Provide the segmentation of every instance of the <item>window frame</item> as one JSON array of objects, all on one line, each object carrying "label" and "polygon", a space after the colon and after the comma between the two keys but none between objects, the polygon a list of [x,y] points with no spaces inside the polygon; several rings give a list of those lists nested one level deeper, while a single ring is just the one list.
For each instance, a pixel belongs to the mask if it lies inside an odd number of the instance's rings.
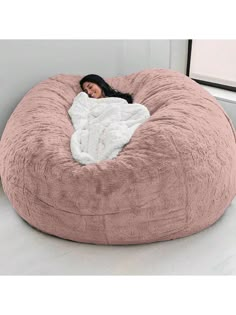
[{"label": "window frame", "polygon": [[190,76],[190,69],[191,61],[192,43],[192,39],[190,40],[188,40],[188,47],[187,62],[186,75],[192,79],[193,80],[200,84],[201,84],[218,88],[231,91],[236,92],[236,87],[234,87],[217,83],[206,81],[201,80],[192,78]]}]

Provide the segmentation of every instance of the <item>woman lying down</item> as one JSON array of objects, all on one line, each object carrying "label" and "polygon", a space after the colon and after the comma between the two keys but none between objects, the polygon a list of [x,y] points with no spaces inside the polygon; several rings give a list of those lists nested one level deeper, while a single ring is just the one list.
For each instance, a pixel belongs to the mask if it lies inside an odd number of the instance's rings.
[{"label": "woman lying down", "polygon": [[97,163],[103,160],[112,159],[116,157],[122,149],[124,145],[128,143],[136,129],[150,117],[148,109],[143,105],[134,103],[131,95],[127,93],[122,93],[114,89],[98,75],[91,74],[82,78],[80,85],[83,91],[76,96],[71,107],[68,112],[71,118],[75,131],[71,138],[71,151],[74,159],[84,165],[87,164]]}]

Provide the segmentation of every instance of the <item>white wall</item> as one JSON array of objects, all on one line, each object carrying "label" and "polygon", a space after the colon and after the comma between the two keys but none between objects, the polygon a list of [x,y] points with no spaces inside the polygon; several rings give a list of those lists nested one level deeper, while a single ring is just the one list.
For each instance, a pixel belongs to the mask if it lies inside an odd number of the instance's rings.
[{"label": "white wall", "polygon": [[59,73],[83,75],[90,73],[96,73],[104,77],[128,74],[149,68],[170,68],[185,73],[187,60],[187,40],[0,40],[0,137],[4,129],[5,125],[13,110],[24,95],[29,89],[42,80]]},{"label": "white wall", "polygon": [[228,115],[232,121],[233,124],[236,130],[236,102],[226,101],[221,100],[216,98],[219,103],[223,108]]}]

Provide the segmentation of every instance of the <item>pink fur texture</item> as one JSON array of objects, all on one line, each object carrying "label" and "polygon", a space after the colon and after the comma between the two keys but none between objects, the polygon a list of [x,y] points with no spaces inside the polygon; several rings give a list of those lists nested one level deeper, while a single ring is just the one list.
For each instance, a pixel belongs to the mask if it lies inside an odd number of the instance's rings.
[{"label": "pink fur texture", "polygon": [[13,112],[6,126],[0,142],[0,171],[3,188],[12,205],[19,215],[30,224],[43,232],[74,241],[101,244],[138,244],[178,238],[193,234],[211,225],[222,216],[236,194],[236,151],[235,132],[231,121],[217,101],[199,85],[183,74],[165,69],[143,70],[129,75],[104,79],[116,89],[133,94],[135,103],[145,104],[152,116],[136,130],[130,141],[115,159],[84,166],[73,160],[70,149],[70,139],[74,129],[67,113],[75,96],[80,92],[79,81],[82,76],[68,75],[57,75],[40,83],[28,92]]}]

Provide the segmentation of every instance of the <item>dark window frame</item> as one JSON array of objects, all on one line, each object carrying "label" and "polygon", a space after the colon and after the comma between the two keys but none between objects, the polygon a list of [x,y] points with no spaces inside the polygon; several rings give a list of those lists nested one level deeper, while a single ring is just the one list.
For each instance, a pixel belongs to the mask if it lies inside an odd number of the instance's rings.
[{"label": "dark window frame", "polygon": [[218,88],[222,89],[236,92],[236,87],[228,86],[229,85],[224,85],[217,83],[206,81],[195,79],[190,77],[190,69],[191,60],[192,44],[192,40],[188,40],[188,55],[187,62],[186,75],[188,76],[193,80],[200,84],[201,84]]}]

